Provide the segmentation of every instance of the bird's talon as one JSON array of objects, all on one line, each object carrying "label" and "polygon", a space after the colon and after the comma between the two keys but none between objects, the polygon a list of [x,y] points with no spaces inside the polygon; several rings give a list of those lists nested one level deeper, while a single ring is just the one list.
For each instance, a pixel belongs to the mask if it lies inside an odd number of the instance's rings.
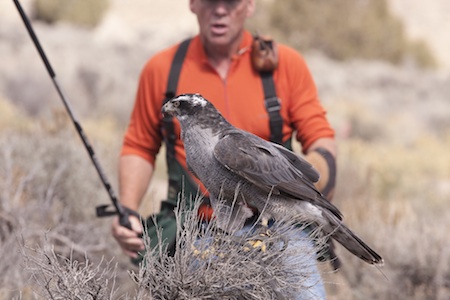
[{"label": "bird's talon", "polygon": [[250,248],[248,247],[244,247],[245,252],[246,251],[250,251],[253,247],[253,249],[260,248],[261,251],[263,252],[267,251],[267,244],[266,240],[272,236],[273,235],[271,231],[267,229],[265,232],[261,233],[258,234],[258,237],[255,238],[251,238],[247,240],[246,244],[248,244],[252,247]]},{"label": "bird's talon", "polygon": [[244,246],[244,251],[250,251],[253,249],[261,248],[259,249],[263,252],[265,252],[267,249],[267,247],[264,241],[256,239],[257,240],[248,240],[246,244],[250,245],[250,247],[246,246]]},{"label": "bird's talon", "polygon": [[261,235],[264,235],[268,237],[272,237],[273,235],[272,231],[269,229],[268,229],[264,232],[266,233],[261,233]]}]

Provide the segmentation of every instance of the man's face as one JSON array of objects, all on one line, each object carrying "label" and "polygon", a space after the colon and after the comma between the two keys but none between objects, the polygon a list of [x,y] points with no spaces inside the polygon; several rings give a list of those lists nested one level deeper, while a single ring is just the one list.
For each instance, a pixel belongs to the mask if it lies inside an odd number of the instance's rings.
[{"label": "man's face", "polygon": [[190,0],[190,9],[197,17],[200,29],[200,33],[207,43],[218,46],[224,46],[229,45],[239,38],[244,26],[245,20],[253,14],[255,6],[255,0]]}]

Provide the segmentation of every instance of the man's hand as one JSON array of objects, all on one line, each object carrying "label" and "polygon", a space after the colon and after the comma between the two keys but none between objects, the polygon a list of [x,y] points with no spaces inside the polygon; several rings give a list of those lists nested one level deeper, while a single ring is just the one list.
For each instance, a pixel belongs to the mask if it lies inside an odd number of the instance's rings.
[{"label": "man's hand", "polygon": [[[120,157],[119,168],[119,187],[121,204],[133,211],[137,212],[143,197],[146,192],[153,172],[153,168],[152,164],[140,156],[134,155],[125,155]],[[132,258],[138,258],[138,252],[145,249],[143,241],[140,237],[143,231],[141,222],[138,217],[130,214],[129,219],[131,224],[132,230],[120,225],[117,215],[112,222],[112,235],[115,238],[125,254]]]},{"label": "man's hand", "polygon": [[114,217],[112,224],[112,234],[126,255],[132,258],[138,258],[138,252],[144,250],[145,248],[143,240],[139,237],[142,235],[142,227],[141,223],[137,217],[130,215],[129,218],[132,228],[132,230],[129,229],[120,225],[118,216]]}]

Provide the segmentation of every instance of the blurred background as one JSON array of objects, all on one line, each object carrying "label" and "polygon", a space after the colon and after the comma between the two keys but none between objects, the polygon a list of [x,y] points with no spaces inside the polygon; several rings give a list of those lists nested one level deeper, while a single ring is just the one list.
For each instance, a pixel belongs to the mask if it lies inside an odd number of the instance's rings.
[{"label": "blurred background", "polygon": [[[256,14],[247,25],[250,30],[268,35],[301,51],[310,67],[339,142],[338,184],[334,202],[342,211],[347,224],[386,258],[382,271],[388,280],[376,269],[366,266],[339,248],[339,254],[344,263],[338,285],[335,273],[327,277],[330,299],[450,299],[450,245],[447,229],[450,225],[450,12],[450,2],[446,0],[282,0],[258,0]],[[100,261],[102,257],[116,260],[122,270],[131,267],[110,235],[110,220],[95,218],[95,205],[109,203],[109,199],[35,49],[12,1],[0,1],[0,253],[0,299],[34,299],[29,277],[21,264],[23,254],[18,249],[50,244],[63,256]],[[21,0],[22,4],[52,65],[63,90],[94,148],[107,176],[117,192],[117,164],[122,139],[132,107],[139,73],[147,59],[157,51],[196,33],[196,20],[188,8],[188,1],[172,0]],[[166,191],[164,155],[160,155],[154,180],[141,211],[144,216],[156,211]],[[119,291],[132,293],[133,285],[126,272],[118,272]]]}]

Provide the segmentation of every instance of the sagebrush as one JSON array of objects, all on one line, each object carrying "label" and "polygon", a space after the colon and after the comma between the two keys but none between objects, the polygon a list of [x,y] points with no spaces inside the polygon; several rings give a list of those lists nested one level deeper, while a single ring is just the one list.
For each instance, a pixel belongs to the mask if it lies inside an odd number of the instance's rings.
[{"label": "sagebrush", "polygon": [[321,51],[329,57],[339,60],[360,59],[385,60],[395,64],[399,64],[411,61],[420,66],[429,68],[436,66],[436,61],[431,51],[423,41],[412,41],[407,38],[401,21],[388,10],[387,0],[371,0],[367,1],[353,0],[339,0],[335,1],[319,0],[306,0],[300,1],[288,0],[283,2],[277,1],[270,1],[262,2],[257,15],[251,26],[254,30],[273,35],[279,40],[288,44],[301,51]]},{"label": "sagebrush", "polygon": [[93,27],[99,23],[104,15],[107,11],[109,3],[109,0],[98,0],[94,1],[84,0],[36,0],[34,3],[34,8],[35,18],[50,23],[54,23],[60,21],[68,22],[78,26]]}]

